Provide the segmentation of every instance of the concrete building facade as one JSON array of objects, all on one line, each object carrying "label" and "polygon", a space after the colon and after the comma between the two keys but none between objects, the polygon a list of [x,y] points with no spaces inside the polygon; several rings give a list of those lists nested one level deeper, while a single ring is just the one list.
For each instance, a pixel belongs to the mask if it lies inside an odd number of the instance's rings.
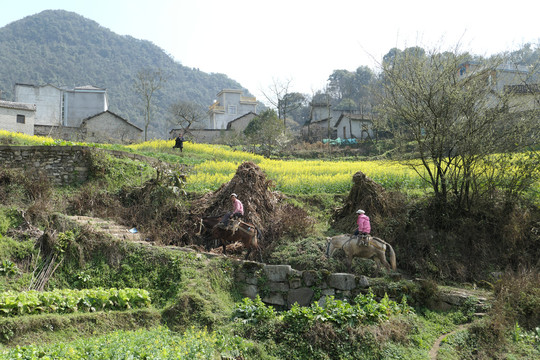
[{"label": "concrete building facade", "polygon": [[185,135],[189,139],[196,142],[205,143],[219,143],[242,132],[257,115],[257,102],[255,97],[245,97],[242,90],[224,89],[217,94],[217,98],[211,106],[209,106],[207,122],[207,128],[188,128],[190,129],[175,128],[171,129],[169,133],[171,138],[175,138],[179,134]]},{"label": "concrete building facade", "polygon": [[45,85],[33,85],[16,83],[14,91],[16,102],[30,103],[36,105],[36,116],[35,121],[36,125],[76,127],[80,126],[83,120],[88,117],[108,110],[108,103],[106,89],[98,88],[90,85],[79,87],[72,89],[62,89],[49,84]]},{"label": "concrete building facade", "polygon": [[229,130],[233,130],[239,132],[241,132],[245,130],[248,125],[257,115],[257,114],[253,112],[249,112],[233,120],[228,123],[226,129]]},{"label": "concrete building facade", "polygon": [[[488,76],[488,82],[496,92],[503,92],[509,86],[524,86],[534,84],[538,84],[540,81],[540,73],[531,71],[531,67],[523,65],[507,64],[501,64],[494,69]],[[471,74],[485,69],[481,63],[470,61],[472,62],[467,62],[460,65],[458,71],[460,78],[465,78]]]},{"label": "concrete building facade", "polygon": [[49,84],[45,85],[30,85],[17,83],[15,87],[15,99],[20,102],[33,104],[35,111],[35,118],[32,127],[33,134],[44,135],[74,141],[118,143],[131,143],[141,141],[143,130],[127,120],[113,113],[108,110],[108,101],[106,89],[96,87],[88,85],[69,89],[63,89]]},{"label": "concrete building facade", "polygon": [[62,90],[54,86],[49,84],[41,86],[37,86],[24,84],[16,84],[14,90],[15,101],[33,104],[36,106],[35,121],[35,125],[45,125],[58,126],[62,125],[62,109],[61,105],[62,101]]},{"label": "concrete building facade", "polygon": [[184,130],[186,129],[175,128],[170,131],[170,138],[174,138],[179,135],[183,135],[188,139],[200,143],[220,143],[244,131],[248,124],[258,115],[252,112],[250,112],[228,122],[226,129],[194,129]]}]

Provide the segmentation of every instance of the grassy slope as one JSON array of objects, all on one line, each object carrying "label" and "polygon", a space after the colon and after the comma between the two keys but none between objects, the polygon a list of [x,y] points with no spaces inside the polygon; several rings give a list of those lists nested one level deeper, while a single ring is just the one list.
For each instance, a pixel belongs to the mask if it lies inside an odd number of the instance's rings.
[{"label": "grassy slope", "polygon": [[[92,240],[92,255],[87,254],[83,266],[76,257],[62,266],[51,283],[59,287],[72,287],[77,280],[86,279],[90,281],[89,286],[128,286],[139,285],[152,289],[157,308],[141,318],[141,326],[153,326],[157,320],[157,314],[161,313],[161,318],[171,329],[183,331],[190,323],[231,332],[229,318],[234,303],[240,298],[232,283],[232,265],[226,260],[201,261],[189,255],[183,255],[165,250],[154,252],[140,251],[130,247],[113,245],[106,239],[98,239],[103,245],[97,246],[93,234],[77,233],[80,239]],[[395,320],[380,329],[387,331],[387,337],[380,338],[380,355],[386,358],[425,358],[431,345],[439,335],[453,330],[463,319],[463,312],[442,315],[429,312],[403,322]],[[100,334],[116,328],[125,328],[136,322],[131,314],[122,314],[109,320],[98,321],[103,315],[89,315],[69,317],[59,316],[47,318],[26,317],[20,324],[22,329],[36,328],[40,331],[12,337],[13,343],[37,343],[69,338],[78,332],[89,334]],[[23,198],[19,204],[15,202],[3,209],[0,218],[0,233],[5,234],[1,241],[0,253],[3,259],[8,257],[16,261],[18,265],[25,264],[27,272],[16,276],[5,276],[0,283],[4,289],[10,288],[21,289],[28,283],[32,257],[37,255],[36,249],[30,246],[32,240],[14,242],[6,233],[9,228],[15,227],[22,221],[14,209],[27,206],[31,201]],[[329,219],[317,212],[317,208],[322,204],[333,206],[333,199],[297,197],[296,201],[301,202],[320,219]],[[281,262],[302,263],[306,258],[296,260],[289,258],[296,249],[284,247],[274,257]],[[185,155],[164,152],[159,154],[164,160],[185,162]],[[195,164],[213,158],[212,154],[203,153],[190,155],[190,163]],[[284,351],[270,339],[260,339],[260,344],[277,353]],[[304,247],[307,254],[317,250],[310,239],[306,239]],[[0,327],[8,337],[14,322],[6,321]],[[59,332],[48,333],[46,324],[51,322],[59,325]],[[59,193],[63,196],[74,196],[78,189],[64,190]],[[151,149],[133,149],[146,155],[158,155]],[[515,351],[526,353],[533,351],[523,343],[516,343],[524,348]],[[402,327],[415,330],[408,335],[397,330]],[[121,186],[119,177],[118,183],[108,185],[111,191]],[[118,267],[107,265],[107,260],[116,259]],[[68,231],[64,224],[57,227],[59,231]],[[87,317],[93,325],[84,324]],[[454,356],[457,350],[448,350]],[[36,327],[34,320],[43,325]]]}]

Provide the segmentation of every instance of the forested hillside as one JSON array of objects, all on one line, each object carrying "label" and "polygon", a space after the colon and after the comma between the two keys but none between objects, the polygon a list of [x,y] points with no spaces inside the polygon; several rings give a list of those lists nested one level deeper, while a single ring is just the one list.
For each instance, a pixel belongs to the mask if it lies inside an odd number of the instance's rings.
[{"label": "forested hillside", "polygon": [[143,128],[143,116],[139,104],[140,98],[135,91],[134,84],[138,72],[143,69],[162,69],[167,81],[156,95],[155,103],[156,107],[155,119],[156,123],[150,125],[151,136],[164,136],[170,127],[166,122],[168,118],[167,110],[170,104],[179,100],[196,102],[205,105],[211,104],[217,93],[224,88],[243,88],[240,84],[223,74],[213,73],[209,74],[193,68],[188,68],[175,61],[160,48],[149,41],[136,39],[130,36],[120,36],[98,24],[75,13],[62,10],[47,10],[35,15],[29,16],[0,28],[0,87],[2,100],[13,100],[13,90],[15,83],[36,84],[40,85],[49,83],[53,85],[70,87],[92,85],[108,89],[109,109]]}]

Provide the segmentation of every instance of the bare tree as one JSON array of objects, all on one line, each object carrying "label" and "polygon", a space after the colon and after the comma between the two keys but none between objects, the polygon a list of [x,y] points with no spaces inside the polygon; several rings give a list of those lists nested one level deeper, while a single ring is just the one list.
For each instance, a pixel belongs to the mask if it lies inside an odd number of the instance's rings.
[{"label": "bare tree", "polygon": [[137,74],[135,82],[135,90],[143,98],[143,111],[145,119],[144,136],[144,140],[147,141],[147,137],[148,127],[152,120],[153,106],[153,98],[156,91],[160,90],[163,84],[166,80],[161,69],[156,70],[147,68],[139,71]]},{"label": "bare tree", "polygon": [[192,102],[180,100],[170,105],[169,111],[173,119],[172,119],[174,123],[179,125],[183,130],[188,130],[193,124],[200,123],[207,117],[207,113],[202,105]]},{"label": "bare tree", "polygon": [[277,109],[277,114],[279,119],[283,120],[283,124],[286,126],[287,115],[304,105],[305,101],[305,96],[299,93],[289,91],[292,81],[293,80],[288,79],[284,81],[273,79],[273,84],[269,86],[269,90],[267,92],[261,91],[270,104]]},{"label": "bare tree", "polygon": [[[500,62],[486,62],[472,71],[460,73],[469,58],[465,53],[432,51],[426,54],[423,49],[412,48],[396,53],[392,60],[382,63],[382,89],[379,110],[402,129],[398,135],[403,137],[403,143],[411,143],[416,145],[417,160],[411,161],[411,165],[431,186],[442,210],[446,208],[448,196],[452,194],[459,208],[470,208],[474,201],[487,192],[509,183],[509,176],[531,176],[531,164],[524,162],[522,167],[516,172],[517,163],[508,162],[508,156],[494,156],[495,153],[506,154],[522,150],[538,141],[538,113],[534,111],[519,111],[511,93],[496,90],[491,82]],[[506,172],[510,163],[515,168],[511,171]]]}]

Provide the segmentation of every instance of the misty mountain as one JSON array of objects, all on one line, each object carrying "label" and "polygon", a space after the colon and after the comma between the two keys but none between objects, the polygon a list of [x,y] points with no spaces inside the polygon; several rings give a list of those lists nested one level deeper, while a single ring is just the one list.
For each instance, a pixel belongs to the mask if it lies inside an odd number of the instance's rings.
[{"label": "misty mountain", "polygon": [[207,73],[182,65],[170,57],[165,51],[149,41],[118,35],[94,21],[85,18],[75,13],[62,10],[47,10],[38,14],[26,17],[0,28],[0,87],[2,99],[13,101],[13,91],[15,83],[20,83],[40,85],[51,84],[55,86],[72,88],[78,86],[91,85],[107,89],[109,101],[109,110],[144,128],[144,122],[140,97],[135,91],[134,85],[137,73],[144,69],[162,70],[167,80],[160,91],[156,93],[154,123],[149,126],[150,137],[166,137],[171,124],[166,122],[170,118],[168,111],[170,104],[179,100],[190,101],[205,105],[210,105],[218,92],[225,88],[242,89],[242,85],[223,74],[215,73]]}]

